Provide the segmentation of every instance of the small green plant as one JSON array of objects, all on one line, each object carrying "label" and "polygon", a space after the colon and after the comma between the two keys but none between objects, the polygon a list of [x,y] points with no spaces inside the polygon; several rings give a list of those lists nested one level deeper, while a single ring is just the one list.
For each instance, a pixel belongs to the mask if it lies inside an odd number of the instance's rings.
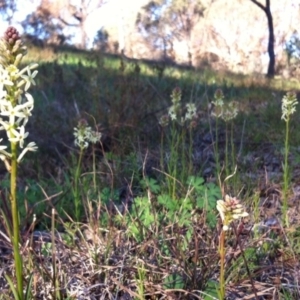
[{"label": "small green plant", "polygon": [[226,195],[224,200],[217,200],[217,209],[219,212],[223,225],[220,235],[219,244],[220,266],[220,271],[219,300],[225,300],[225,251],[226,233],[229,229],[230,224],[235,220],[248,216],[248,213],[244,209],[240,203],[238,199]]},{"label": "small green plant", "polygon": [[190,176],[187,182],[190,188],[190,197],[194,198],[196,202],[196,207],[204,212],[205,217],[206,221],[210,228],[214,228],[216,226],[217,220],[215,213],[215,208],[217,199],[221,198],[221,192],[220,187],[213,183],[205,183],[204,179],[201,177]]},{"label": "small green plant", "polygon": [[[29,290],[31,286],[27,285],[27,290],[24,295],[23,284],[23,265],[20,250],[19,213],[17,199],[17,173],[18,167],[27,151],[35,151],[38,149],[33,141],[24,147],[25,140],[29,133],[25,131],[25,127],[28,121],[34,106],[34,98],[27,92],[31,85],[35,85],[34,79],[38,71],[31,71],[37,68],[37,64],[30,64],[21,70],[18,68],[23,58],[27,54],[27,49],[23,44],[18,32],[14,27],[9,27],[5,32],[4,36],[0,41],[0,123],[1,125],[0,130],[6,131],[7,137],[10,144],[10,152],[6,151],[7,146],[0,146],[0,158],[5,164],[7,170],[10,174],[10,199],[12,215],[12,221],[13,227],[10,231],[13,248],[15,269],[17,281],[17,287],[15,288],[10,277],[6,277],[16,300],[29,299],[30,295]],[[19,154],[19,149],[23,150]]]},{"label": "small green plant", "polygon": [[[80,215],[80,202],[81,204],[80,197],[81,197],[80,192],[80,182],[81,168],[83,156],[85,150],[89,145],[89,143],[95,144],[100,141],[101,137],[101,133],[97,131],[93,131],[84,118],[78,121],[78,126],[74,129],[75,145],[79,147],[80,151],[74,178],[74,189],[73,189],[75,208],[75,217],[77,221],[79,221]],[[94,188],[96,188],[95,182],[95,178],[93,180],[94,184]],[[93,154],[93,161],[95,160],[94,153]],[[93,164],[93,168],[95,168],[95,161]],[[95,175],[95,169],[93,173]]]},{"label": "small green plant", "polygon": [[287,213],[288,207],[288,189],[290,180],[289,179],[289,165],[288,163],[289,147],[290,119],[292,114],[296,111],[296,106],[298,103],[296,95],[294,92],[289,92],[283,97],[282,102],[282,116],[281,118],[286,122],[285,135],[284,157],[283,172],[283,207],[282,214],[284,219],[284,223],[287,228],[289,225],[289,221]]},{"label": "small green plant", "polygon": [[137,282],[137,289],[138,299],[142,300],[146,298],[144,297],[145,293],[145,289],[144,287],[146,279],[146,272],[143,261],[142,263],[138,263],[137,271],[138,275],[136,280]]},{"label": "small green plant", "polygon": [[[180,88],[176,87],[172,92],[171,97],[172,104],[168,111],[169,113],[161,117],[160,124],[164,130],[170,123],[170,132],[162,130],[161,143],[161,167],[164,171],[164,164],[166,164],[168,191],[173,198],[177,197],[178,188],[179,184],[185,182],[192,171],[193,162],[192,159],[192,147],[193,143],[192,136],[192,129],[196,126],[197,112],[196,107],[194,103],[187,103],[184,107],[182,104],[182,93]],[[164,138],[165,134],[167,138],[167,146],[165,143]],[[169,155],[165,155],[166,148],[169,152]]]},{"label": "small green plant", "polygon": [[[219,124],[218,119],[221,118],[225,121],[225,155],[225,174],[227,178],[230,175],[235,167],[236,163],[235,153],[234,138],[234,128],[233,119],[235,119],[238,114],[238,106],[236,102],[232,101],[228,103],[224,103],[224,96],[222,90],[218,89],[214,95],[215,101],[212,102],[215,107],[213,111],[212,110],[212,115],[216,117],[216,136],[214,145],[214,149],[216,161],[217,174],[219,175],[221,172],[220,160],[219,156],[218,135],[218,126]],[[230,143],[231,160],[229,163],[229,141]],[[230,169],[230,165],[232,169]]]},{"label": "small green plant", "polygon": [[224,95],[222,90],[221,89],[217,89],[214,94],[214,101],[211,103],[215,106],[214,107],[212,111],[212,115],[216,118],[215,127],[215,140],[213,144],[214,148],[214,153],[216,161],[216,173],[219,174],[221,173],[220,159],[219,148],[219,135],[218,131],[219,119],[222,115],[222,110],[224,103]]}]

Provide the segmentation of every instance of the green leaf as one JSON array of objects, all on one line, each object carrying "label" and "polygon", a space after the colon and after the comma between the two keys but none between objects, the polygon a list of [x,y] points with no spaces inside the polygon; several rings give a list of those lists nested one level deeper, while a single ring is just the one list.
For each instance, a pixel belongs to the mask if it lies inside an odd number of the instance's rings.
[{"label": "green leaf", "polygon": [[25,296],[25,300],[31,300],[31,289],[33,277],[33,273],[32,272],[29,278],[29,281],[27,285]]},{"label": "green leaf", "polygon": [[203,299],[206,300],[218,300],[219,298],[218,293],[219,287],[219,283],[215,281],[211,280],[208,280],[205,291],[204,290],[205,294],[203,295]]},{"label": "green leaf", "polygon": [[166,209],[173,212],[177,211],[179,208],[179,201],[176,200],[178,199],[172,199],[169,195],[165,194],[163,195],[158,196],[158,203],[160,204]]},{"label": "green leaf", "polygon": [[19,296],[18,292],[15,287],[12,281],[9,276],[5,275],[5,277],[9,285],[10,289],[12,292],[14,296],[14,299],[17,300],[22,300],[22,298],[23,297]]},{"label": "green leaf", "polygon": [[183,289],[184,287],[184,282],[182,276],[178,274],[172,274],[168,276],[167,276],[164,281],[164,288],[169,289]]},{"label": "green leaf", "polygon": [[160,187],[156,179],[146,177],[141,183],[144,188],[149,188],[152,193],[156,194],[160,192]]},{"label": "green leaf", "polygon": [[202,177],[190,176],[188,179],[188,185],[192,186],[196,191],[197,192],[199,192],[203,190],[203,185],[205,181]]}]

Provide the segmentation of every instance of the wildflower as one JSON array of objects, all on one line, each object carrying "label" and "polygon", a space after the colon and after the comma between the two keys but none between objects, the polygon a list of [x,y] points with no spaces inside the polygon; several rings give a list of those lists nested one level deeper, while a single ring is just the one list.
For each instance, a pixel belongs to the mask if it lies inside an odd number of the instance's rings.
[{"label": "wildflower", "polygon": [[26,152],[30,151],[32,152],[37,151],[38,148],[34,142],[30,142],[23,150],[19,156],[18,157],[17,161],[18,163],[22,160],[23,156],[27,153]]},{"label": "wildflower", "polygon": [[[24,130],[34,106],[34,101],[32,96],[27,91],[30,87],[31,84],[35,84],[34,79],[38,71],[30,71],[37,67],[37,64],[31,64],[19,71],[18,65],[21,61],[22,57],[26,54],[26,49],[23,45],[18,32],[14,27],[9,27],[0,41],[0,126],[0,130],[5,130],[9,141],[12,143],[18,143],[20,148],[24,148],[24,143],[29,133]],[[18,161],[20,161],[27,151],[37,151],[37,146],[33,142],[28,144],[19,156]],[[5,160],[1,158],[7,166],[8,160],[6,159],[12,159],[12,154],[6,151],[0,146],[1,157],[5,156]],[[23,74],[27,72],[27,76]]]},{"label": "wildflower", "polygon": [[100,141],[102,135],[100,132],[94,131],[89,127],[87,121],[84,119],[80,119],[77,126],[78,127],[74,128],[75,145],[82,149],[84,149],[88,147],[89,143],[90,142],[95,144],[96,143]]},{"label": "wildflower", "polygon": [[161,116],[159,122],[159,124],[163,127],[167,126],[169,123],[169,116],[168,114],[164,114],[166,115]]},{"label": "wildflower", "polygon": [[5,116],[9,117],[9,124],[11,125],[15,124],[15,117],[18,117],[22,119],[26,116],[25,115],[22,109],[23,107],[20,105],[13,106],[10,101],[6,101],[3,103],[5,103],[2,108],[2,110],[0,113],[1,116]]},{"label": "wildflower", "polygon": [[237,118],[236,117],[238,113],[238,107],[237,102],[233,101],[232,101],[225,105],[224,104],[223,109],[222,116],[221,116],[225,122],[227,122],[235,118]]},{"label": "wildflower", "polygon": [[14,136],[10,138],[9,139],[10,142],[19,142],[20,148],[23,148],[24,146],[24,142],[25,138],[30,134],[27,132],[25,134],[25,127],[23,126],[19,127],[18,126],[19,131],[12,129],[12,134],[13,132]]},{"label": "wildflower", "polygon": [[229,229],[229,226],[232,221],[235,220],[239,219],[243,217],[247,217],[248,213],[244,210],[243,206],[239,203],[240,201],[234,197],[231,197],[227,195],[225,197],[225,201],[223,200],[218,200],[217,203],[217,210],[219,211],[223,224],[223,230],[226,231]]},{"label": "wildflower", "polygon": [[96,131],[91,131],[89,135],[89,141],[94,144],[95,144],[101,140],[101,138],[102,134],[100,132]]},{"label": "wildflower", "polygon": [[13,84],[13,83],[10,78],[9,74],[7,70],[3,69],[3,67],[0,67],[0,85],[2,88],[2,90],[4,85],[12,86]]},{"label": "wildflower", "polygon": [[24,90],[27,91],[29,88],[31,84],[36,85],[35,81],[34,80],[35,76],[36,76],[38,72],[36,69],[32,74],[30,68],[27,68],[27,75],[22,75],[23,81],[25,84]]},{"label": "wildflower", "polygon": [[197,112],[196,107],[194,103],[187,103],[186,106],[187,111],[185,116],[185,120],[191,120],[195,117]]},{"label": "wildflower", "polygon": [[172,105],[169,109],[168,113],[172,121],[177,120],[178,114],[179,116],[180,109],[181,103],[180,105],[181,99],[181,90],[179,87],[175,87],[177,88],[174,88],[171,94],[171,100],[173,104]]},{"label": "wildflower", "polygon": [[224,97],[223,93],[221,89],[217,89],[214,94],[214,101],[212,101],[211,110],[212,115],[217,118],[221,117],[223,115],[223,111],[224,101],[223,102]]},{"label": "wildflower", "polygon": [[171,100],[174,105],[179,104],[181,100],[181,89],[179,87],[175,87],[177,88],[174,88],[171,94]]},{"label": "wildflower", "polygon": [[223,98],[224,100],[224,95],[222,90],[221,89],[217,89],[214,94],[214,97],[215,101],[213,101],[214,105],[220,107],[222,107],[224,103]]},{"label": "wildflower", "polygon": [[177,112],[178,110],[176,106],[174,105],[172,105],[169,109],[168,113],[171,119],[172,120],[176,120],[177,118]]},{"label": "wildflower", "polygon": [[224,98],[224,95],[222,90],[221,89],[217,89],[214,94],[214,97],[216,100],[220,100]]},{"label": "wildflower", "polygon": [[285,120],[287,122],[292,114],[296,111],[296,106],[298,103],[296,95],[294,92],[289,92],[283,97],[282,102],[282,115],[281,119]]}]

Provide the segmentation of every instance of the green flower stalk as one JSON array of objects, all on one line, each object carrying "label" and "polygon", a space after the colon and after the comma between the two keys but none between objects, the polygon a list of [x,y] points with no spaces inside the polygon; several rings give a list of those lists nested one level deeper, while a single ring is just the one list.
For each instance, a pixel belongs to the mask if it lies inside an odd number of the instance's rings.
[{"label": "green flower stalk", "polygon": [[214,101],[212,101],[212,108],[211,113],[216,119],[216,136],[214,146],[214,150],[216,159],[216,163],[217,173],[220,174],[221,167],[220,167],[218,143],[218,130],[219,118],[223,119],[226,125],[225,152],[225,165],[226,177],[228,177],[230,173],[229,166],[229,139],[228,134],[229,132],[228,125],[230,122],[230,130],[231,152],[231,163],[234,167],[235,163],[235,157],[233,131],[233,120],[238,114],[238,107],[237,102],[233,101],[228,103],[224,103],[224,97],[223,93],[221,89],[217,89],[214,94]]},{"label": "green flower stalk", "polygon": [[226,195],[224,200],[217,200],[217,209],[219,212],[223,225],[222,230],[220,236],[219,246],[220,262],[220,281],[219,298],[223,300],[225,297],[225,249],[226,233],[229,229],[230,224],[234,221],[248,216],[248,213],[244,210],[243,206],[239,203],[240,201],[234,197],[229,197],[231,196]]},{"label": "green flower stalk", "polygon": [[[29,151],[36,151],[37,147],[34,142],[30,142],[24,148],[25,140],[30,134],[24,130],[34,107],[34,102],[33,98],[28,92],[31,84],[35,85],[34,79],[38,72],[35,70],[38,64],[31,64],[20,70],[19,66],[22,59],[26,54],[27,50],[23,44],[17,30],[13,27],[9,27],[5,32],[4,36],[0,40],[0,130],[5,130],[10,146],[10,152],[5,150],[8,146],[0,146],[0,158],[4,163],[8,172],[10,173],[10,199],[12,214],[12,221],[13,225],[11,238],[13,245],[14,260],[17,282],[17,288],[10,284],[16,299],[24,299],[22,261],[19,246],[20,248],[19,218],[16,189],[17,191],[17,172],[18,166],[25,154]],[[8,278],[9,283],[13,282]]]},{"label": "green flower stalk", "polygon": [[[192,169],[192,131],[197,124],[197,109],[195,103],[188,103],[183,106],[182,99],[182,93],[181,88],[177,87],[172,90],[171,96],[170,94],[172,105],[168,108],[168,113],[163,115],[159,120],[159,124],[164,128],[170,125],[170,135],[167,135],[170,152],[168,159],[167,166],[168,178],[167,178],[169,194],[174,198],[176,198],[176,189],[178,186],[178,181],[185,182]],[[161,156],[160,161],[162,169],[164,169],[164,153],[161,149]],[[189,147],[187,151],[186,140],[187,129],[189,132]],[[162,148],[164,144],[164,131],[162,131],[161,142]],[[179,161],[181,170],[178,173]]]},{"label": "green flower stalk", "polygon": [[[101,133],[97,131],[93,131],[89,125],[88,127],[88,122],[84,119],[80,119],[77,126],[74,129],[75,145],[79,147],[80,151],[77,166],[75,173],[74,199],[75,205],[75,216],[77,221],[79,221],[80,210],[79,209],[80,202],[79,181],[79,176],[80,178],[82,160],[85,149],[87,149],[90,143],[95,144],[101,140]],[[93,154],[93,162],[94,160],[93,166],[95,169],[95,162],[94,151]],[[94,169],[94,188],[96,184],[95,181],[95,175],[96,173]]]},{"label": "green flower stalk", "polygon": [[289,153],[289,128],[291,115],[295,113],[296,109],[296,106],[298,103],[296,95],[294,92],[289,92],[283,97],[282,102],[282,115],[281,119],[282,119],[286,122],[285,135],[284,159],[283,172],[283,180],[284,184],[283,191],[283,212],[282,212],[284,220],[285,225],[288,227],[288,217],[287,213],[288,207],[288,197],[289,175],[288,157]]},{"label": "green flower stalk", "polygon": [[231,151],[231,163],[233,167],[235,164],[235,152],[234,148],[233,127],[233,120],[238,114],[238,107],[236,101],[232,101],[227,104],[223,106],[223,110],[221,118],[225,121],[226,127],[226,136],[225,157],[225,163],[226,177],[228,177],[231,172],[229,169],[228,149],[228,145],[229,139],[228,134],[229,130],[228,127],[229,121],[230,123],[230,131]]},{"label": "green flower stalk", "polygon": [[216,161],[217,174],[220,174],[221,169],[220,164],[219,152],[218,145],[218,122],[220,117],[222,116],[224,103],[224,95],[221,89],[217,89],[214,94],[214,99],[216,100],[212,101],[212,103],[214,105],[214,109],[212,111],[212,117],[213,115],[216,119],[215,130],[216,134],[214,146],[214,149]]}]

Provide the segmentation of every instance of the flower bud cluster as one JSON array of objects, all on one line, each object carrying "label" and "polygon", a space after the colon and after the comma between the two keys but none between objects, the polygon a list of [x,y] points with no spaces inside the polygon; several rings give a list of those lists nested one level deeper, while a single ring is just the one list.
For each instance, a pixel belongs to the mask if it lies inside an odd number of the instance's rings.
[{"label": "flower bud cluster", "polygon": [[22,59],[26,54],[27,50],[26,46],[24,46],[17,30],[13,27],[8,27],[8,28],[5,32],[3,37],[0,41],[0,64],[5,67],[6,67],[11,64],[18,66]]},{"label": "flower bud cluster", "polygon": [[[181,89],[178,87],[172,90],[171,97],[172,104],[168,111],[168,114],[164,115],[161,117],[159,122],[162,127],[166,126],[169,124],[169,120],[179,122],[180,125],[184,125],[188,120],[190,123],[190,125],[194,124],[197,118],[197,111],[196,107],[194,103],[187,103],[184,108],[182,108],[181,97],[182,96]],[[184,113],[185,110],[185,115]]]},{"label": "flower bud cluster", "polygon": [[[31,84],[35,85],[34,79],[38,72],[39,71],[31,71],[37,68],[38,64],[30,64],[21,70],[18,67],[22,59],[26,53],[26,47],[24,47],[16,29],[10,26],[6,31],[3,38],[0,39],[0,126],[0,130],[5,130],[10,143],[19,144],[19,148],[23,149],[17,160],[19,163],[27,151],[36,151],[38,146],[33,142],[29,143],[24,149],[24,142],[28,135],[28,132],[25,132],[25,128],[34,107],[34,98],[27,92],[31,85]],[[11,158],[11,154],[5,151],[6,146],[0,146],[0,157],[5,163],[8,170],[9,170],[9,164],[7,159]]]},{"label": "flower bud cluster", "polygon": [[283,97],[282,102],[282,115],[281,119],[285,120],[287,122],[292,114],[296,111],[296,106],[298,103],[296,95],[294,92],[289,92]]},{"label": "flower bud cluster", "polygon": [[230,228],[229,227],[230,223],[234,220],[241,219],[242,217],[246,217],[249,215],[248,214],[244,209],[239,200],[234,197],[231,197],[227,195],[225,197],[225,201],[223,200],[218,200],[217,203],[217,210],[219,211],[223,224],[223,230],[226,231]]},{"label": "flower bud cluster", "polygon": [[93,144],[95,144],[101,140],[102,133],[101,135],[101,133],[97,131],[93,131],[89,125],[88,127],[88,123],[85,119],[81,119],[78,123],[77,127],[74,128],[75,145],[77,146],[82,150],[87,148],[89,144],[89,142]]}]

